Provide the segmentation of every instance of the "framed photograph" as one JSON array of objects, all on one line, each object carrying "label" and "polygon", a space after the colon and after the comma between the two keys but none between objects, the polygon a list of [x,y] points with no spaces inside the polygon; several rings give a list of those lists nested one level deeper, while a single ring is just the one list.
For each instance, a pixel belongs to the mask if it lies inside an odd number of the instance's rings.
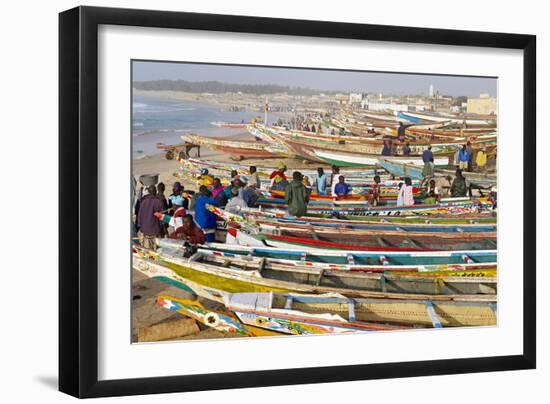
[{"label": "framed photograph", "polygon": [[527,369],[536,367],[535,83],[536,37],[527,35],[142,10],[79,7],[60,13],[59,87],[60,206],[59,389],[80,398]]}]

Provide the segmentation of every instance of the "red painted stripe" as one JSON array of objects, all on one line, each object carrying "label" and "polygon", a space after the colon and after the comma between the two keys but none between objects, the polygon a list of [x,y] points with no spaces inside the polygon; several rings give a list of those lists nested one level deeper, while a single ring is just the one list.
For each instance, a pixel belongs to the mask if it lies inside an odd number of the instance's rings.
[{"label": "red painted stripe", "polygon": [[432,249],[421,249],[402,247],[392,247],[372,246],[368,246],[345,243],[338,242],[322,241],[313,239],[289,236],[282,236],[270,235],[266,237],[275,241],[289,242],[307,246],[328,248],[346,250],[376,251],[437,251]]}]

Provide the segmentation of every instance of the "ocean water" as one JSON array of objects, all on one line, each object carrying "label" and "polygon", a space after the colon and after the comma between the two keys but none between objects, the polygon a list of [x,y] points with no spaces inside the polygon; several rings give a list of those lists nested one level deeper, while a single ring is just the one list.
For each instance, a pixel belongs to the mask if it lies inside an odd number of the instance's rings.
[{"label": "ocean water", "polygon": [[[159,153],[156,147],[156,142],[163,142],[167,144],[175,144],[182,143],[180,136],[186,133],[192,133],[200,135],[217,137],[232,136],[246,132],[246,129],[226,128],[218,128],[210,123],[218,121],[236,123],[242,122],[246,123],[259,116],[263,116],[262,112],[240,112],[224,111],[221,105],[210,104],[191,101],[183,101],[168,99],[139,96],[134,96],[132,106],[132,152],[134,158]],[[270,113],[268,121],[277,120],[278,116]]]}]

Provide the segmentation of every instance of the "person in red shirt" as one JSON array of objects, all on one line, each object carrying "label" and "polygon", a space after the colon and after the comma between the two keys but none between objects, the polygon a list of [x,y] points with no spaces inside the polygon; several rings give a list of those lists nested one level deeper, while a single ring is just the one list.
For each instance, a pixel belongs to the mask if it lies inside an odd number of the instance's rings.
[{"label": "person in red shirt", "polygon": [[183,225],[170,235],[170,239],[171,238],[187,241],[191,245],[203,244],[205,241],[205,236],[203,232],[194,222],[192,215],[186,214],[183,218]]}]

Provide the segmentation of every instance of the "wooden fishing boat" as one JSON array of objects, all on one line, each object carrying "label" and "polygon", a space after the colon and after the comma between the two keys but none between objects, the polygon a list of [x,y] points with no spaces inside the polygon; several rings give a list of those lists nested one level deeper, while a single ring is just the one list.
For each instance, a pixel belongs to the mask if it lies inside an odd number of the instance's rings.
[{"label": "wooden fishing boat", "polygon": [[216,121],[217,122],[211,122],[211,125],[222,128],[235,128],[242,129],[246,128],[248,124],[243,122],[244,123],[232,123]]},{"label": "wooden fishing boat", "polygon": [[269,144],[261,142],[250,142],[225,140],[216,138],[204,137],[193,135],[185,135],[181,138],[186,142],[207,147],[211,149],[230,154],[240,160],[244,157],[257,158],[267,158],[288,155],[288,151],[278,144]]},{"label": "wooden fishing boat", "polygon": [[326,326],[363,329],[362,322],[388,323],[438,328],[455,326],[489,326],[496,325],[496,305],[487,303],[468,303],[421,301],[389,301],[382,299],[349,299],[345,297],[332,295],[310,296],[291,294],[278,294],[274,293],[258,294],[246,293],[248,294],[233,294],[226,297],[225,306],[234,312],[242,322],[276,331],[293,333],[317,333],[313,330],[301,328],[294,329],[287,321]]},{"label": "wooden fishing boat", "polygon": [[[416,233],[450,233],[454,234],[481,233],[494,233],[497,229],[496,224],[450,224],[406,223],[379,222],[375,223],[355,220],[323,219],[304,217],[297,218],[293,217],[283,217],[255,216],[255,223],[270,226],[278,226],[282,228],[288,227],[297,228],[303,227],[315,231],[319,229],[360,230],[369,230],[374,233],[380,234],[390,231],[394,231],[411,234]],[[249,215],[245,210],[244,215]]]},{"label": "wooden fishing boat", "polygon": [[[259,257],[288,259],[290,260],[320,262],[340,264],[384,265],[428,265],[474,263],[491,263],[496,262],[496,250],[467,250],[445,251],[375,251],[343,250],[339,251],[319,249],[312,247],[304,247],[297,249],[255,246],[231,245],[219,243],[209,243],[201,247],[207,250],[222,252],[235,255],[253,255]],[[178,242],[170,239],[156,239],[160,248],[178,248]]]},{"label": "wooden fishing boat", "polygon": [[496,120],[496,116],[482,117],[478,118],[463,116],[456,116],[445,114],[433,114],[413,112],[400,112],[398,116],[409,121],[414,122],[418,122],[419,120],[437,122],[449,122],[457,124],[461,124],[465,123],[468,125],[475,125],[479,126],[481,125],[494,126]]},{"label": "wooden fishing boat", "polygon": [[207,326],[222,332],[245,336],[255,336],[252,332],[237,319],[223,313],[213,310],[205,309],[200,302],[187,299],[179,299],[169,296],[158,296],[156,300],[156,304],[165,309],[179,313],[194,319]]},{"label": "wooden fishing boat", "polygon": [[[392,174],[399,177],[409,177],[416,180],[422,180],[424,177],[422,173],[422,168],[414,165],[401,163],[384,159],[380,159],[380,165],[386,170]],[[462,173],[466,180],[466,184],[471,184],[483,188],[489,188],[495,186],[497,183],[497,178],[496,174],[479,173],[463,171]],[[439,168],[435,168],[435,174],[442,176],[451,176],[453,179],[457,170]]]},{"label": "wooden fishing boat", "polygon": [[[339,316],[335,315],[304,313],[293,311],[287,309],[276,318],[268,319],[247,311],[251,307],[245,303],[250,303],[250,299],[244,298],[250,294],[228,294],[223,302],[239,308],[238,318],[216,311],[204,309],[200,303],[182,299],[178,299],[171,296],[161,296],[157,298],[157,304],[162,307],[196,319],[208,327],[231,334],[252,337],[262,336],[299,335],[312,335],[346,333],[363,331],[383,331],[405,329],[410,327],[363,322],[348,321]],[[263,301],[262,297],[270,294],[258,294],[257,298]]]},{"label": "wooden fishing boat", "polygon": [[[443,224],[496,224],[496,214],[491,214],[461,216],[457,215],[421,216],[414,215],[408,216],[404,215],[400,216],[361,216],[345,215],[313,214],[300,217],[300,220],[311,221],[324,221],[340,223],[340,222],[363,223],[410,223]],[[261,210],[251,208],[242,213],[247,216],[260,217],[288,218],[288,212],[279,209],[265,209]]]},{"label": "wooden fishing boat", "polygon": [[[195,255],[190,259],[182,258],[173,253],[145,251],[136,247],[133,257],[133,267],[150,277],[160,274],[178,283],[178,278],[188,280],[202,287],[194,293],[200,294],[205,288],[211,295],[216,290],[232,293],[247,292],[264,292],[268,291],[279,292],[322,293],[338,293],[354,297],[370,297],[394,299],[428,299],[440,301],[469,301],[494,302],[496,298],[491,294],[463,294],[457,293],[432,295],[416,293],[397,293],[367,290],[351,287],[330,286],[323,284],[323,276],[315,275],[310,271],[302,274],[302,279],[308,276],[312,279],[309,283],[293,281],[298,278],[298,271],[286,271],[287,278],[282,278],[283,271],[254,271],[231,267],[218,266],[197,262],[203,253]],[[267,276],[278,276],[283,279],[271,278]]]},{"label": "wooden fishing boat", "polygon": [[[313,149],[312,153],[315,158],[323,161],[329,164],[333,164],[339,166],[345,166],[349,167],[360,166],[374,166],[379,164],[380,155],[371,155],[346,152],[337,152]],[[423,166],[422,156],[416,156],[408,157],[402,156],[387,157],[389,159],[397,162],[419,166]],[[436,156],[434,159],[434,164],[438,166],[449,166],[449,156]]]},{"label": "wooden fishing boat", "polygon": [[[384,139],[365,139],[360,143],[343,140],[325,140],[321,138],[312,136],[293,136],[282,133],[275,135],[280,143],[284,145],[295,157],[322,162],[324,161],[315,157],[314,151],[343,152],[370,155],[376,155],[380,156],[384,143]],[[441,140],[433,142],[428,142],[414,141],[408,142],[411,149],[411,156],[420,156],[427,147],[431,145],[433,154],[447,154],[454,153],[463,142],[454,140],[449,141]],[[477,140],[473,140],[473,146],[478,148],[496,143],[496,136]],[[394,143],[395,151],[399,156],[403,154],[402,148],[404,144]]]},{"label": "wooden fishing boat", "polygon": [[[333,214],[344,215],[367,216],[435,215],[466,214],[477,214],[488,211],[494,208],[494,204],[486,198],[472,199],[466,201],[462,200],[458,202],[444,202],[436,204],[418,204],[407,206],[349,206],[353,204],[335,203],[331,206],[326,204],[308,204],[308,215],[313,214]],[[286,204],[282,200],[274,199],[261,198],[256,202],[260,205],[270,208],[286,208]]]}]

